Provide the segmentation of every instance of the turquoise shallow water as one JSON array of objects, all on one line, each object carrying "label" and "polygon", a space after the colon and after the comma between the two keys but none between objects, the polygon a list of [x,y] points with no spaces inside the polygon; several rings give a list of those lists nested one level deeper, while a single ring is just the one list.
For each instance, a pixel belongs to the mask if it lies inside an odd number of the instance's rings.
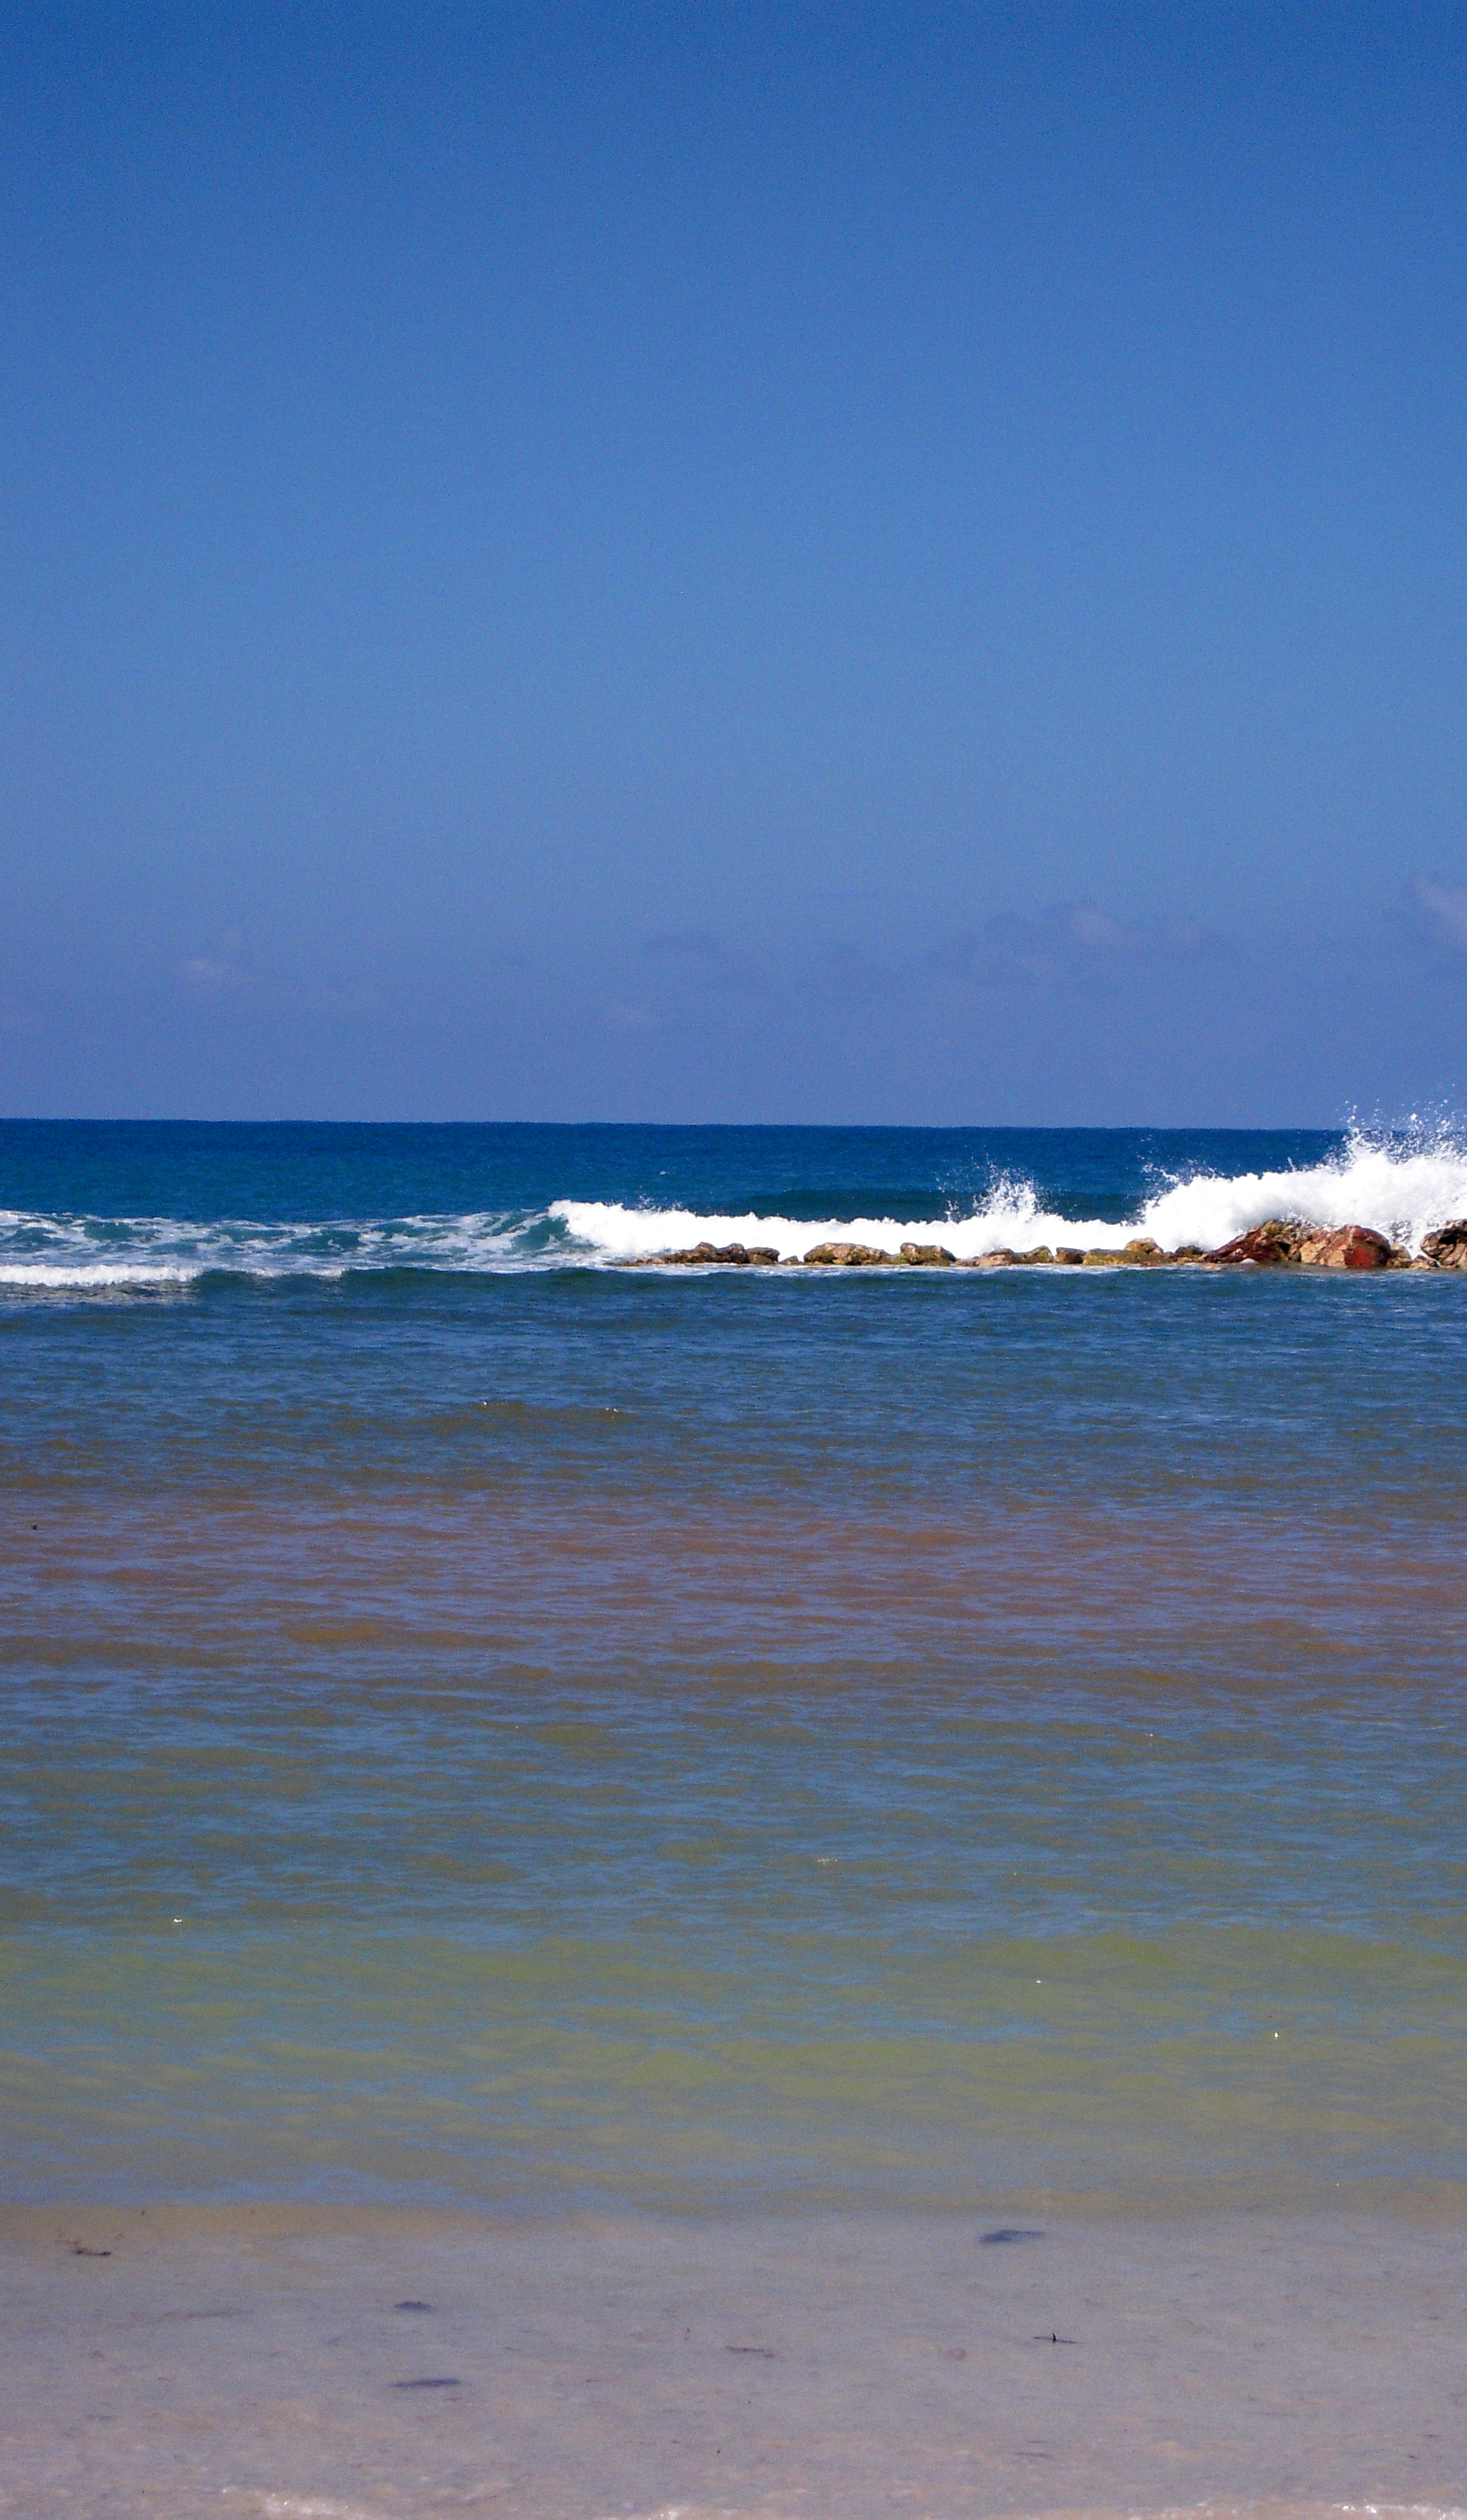
[{"label": "turquoise shallow water", "polygon": [[1039,2193],[1126,2204],[1445,2197],[1463,2178],[1467,1483],[1460,1434],[1467,1281],[1027,1274],[824,1278],[623,1275],[554,1211],[942,1219],[951,1234],[1015,1207],[1125,1225],[1174,1191],[1235,1213],[1250,1179],[1392,1167],[1419,1202],[1425,1163],[1450,1186],[1450,1148],[900,1132],[110,1131],[6,1132],[0,1819],[6,2184],[17,2197],[255,2197],[706,2206],[954,2204]]}]

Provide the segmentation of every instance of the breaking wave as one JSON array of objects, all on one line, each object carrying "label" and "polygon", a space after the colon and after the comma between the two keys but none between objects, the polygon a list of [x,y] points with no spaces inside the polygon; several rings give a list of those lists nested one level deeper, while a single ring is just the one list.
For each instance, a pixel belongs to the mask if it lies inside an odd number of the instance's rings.
[{"label": "breaking wave", "polygon": [[783,1256],[801,1253],[821,1240],[842,1238],[893,1249],[904,1239],[941,1243],[961,1259],[1000,1249],[1061,1243],[1119,1249],[1134,1236],[1147,1235],[1168,1250],[1191,1243],[1210,1250],[1270,1217],[1283,1216],[1325,1227],[1365,1224],[1417,1251],[1424,1236],[1451,1218],[1467,1215],[1467,1147],[1446,1138],[1412,1146],[1355,1132],[1334,1157],[1313,1167],[1224,1176],[1204,1173],[1160,1184],[1123,1223],[1047,1208],[1031,1183],[1002,1179],[967,1213],[900,1218],[871,1214],[800,1220],[779,1214],[709,1214],[560,1200],[552,1210],[578,1244],[607,1260],[646,1257],[705,1240],[776,1246]]},{"label": "breaking wave", "polygon": [[542,1263],[564,1238],[546,1218],[484,1214],[274,1223],[233,1218],[202,1223],[168,1217],[60,1216],[0,1210],[0,1288],[85,1292],[188,1286],[210,1273],[269,1279],[337,1279],[351,1272],[378,1273],[409,1268],[473,1274]]},{"label": "breaking wave", "polygon": [[939,1241],[960,1258],[1046,1243],[1116,1249],[1136,1235],[1148,1235],[1166,1249],[1193,1243],[1208,1250],[1273,1215],[1325,1226],[1369,1225],[1416,1250],[1427,1233],[1467,1211],[1467,1142],[1446,1132],[1409,1138],[1357,1131],[1319,1163],[1271,1171],[1158,1177],[1128,1219],[1101,1218],[1050,1205],[1032,1182],[1003,1176],[964,1204],[920,1216],[853,1212],[813,1217],[560,1198],[532,1211],[277,1222],[52,1215],[0,1210],[0,1291],[94,1295],[183,1292],[209,1274],[270,1281],[320,1280],[406,1271],[470,1275],[610,1266],[708,1240],[774,1246],[782,1257],[797,1257],[821,1240],[846,1238],[893,1249],[904,1240]]}]

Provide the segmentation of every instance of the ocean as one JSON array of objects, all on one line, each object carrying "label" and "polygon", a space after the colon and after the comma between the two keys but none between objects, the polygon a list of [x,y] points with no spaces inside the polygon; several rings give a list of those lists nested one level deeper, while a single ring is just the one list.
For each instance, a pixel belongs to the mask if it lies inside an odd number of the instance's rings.
[{"label": "ocean", "polygon": [[[995,2228],[1212,2230],[1250,2214],[1300,2228],[1461,2229],[1467,2103],[1467,1274],[1268,1271],[629,1271],[616,1263],[694,1240],[939,1239],[962,1255],[1016,1242],[1219,1241],[1272,1213],[1373,1225],[1409,1243],[1467,1207],[1467,1143],[1436,1135],[34,1123],[0,1129],[0,1290],[5,1523],[0,1803],[4,2189],[26,2231],[119,2257],[136,2215],[237,2216],[490,2218],[514,2248],[669,2232],[917,2232],[938,2249]],[[378,2476],[371,2511],[428,2509]]]}]

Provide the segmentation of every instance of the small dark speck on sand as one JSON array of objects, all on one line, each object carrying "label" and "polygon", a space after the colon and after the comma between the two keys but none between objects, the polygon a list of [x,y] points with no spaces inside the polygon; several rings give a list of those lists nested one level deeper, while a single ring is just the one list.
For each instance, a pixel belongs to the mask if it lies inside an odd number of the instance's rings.
[{"label": "small dark speck on sand", "polygon": [[776,2350],[752,2344],[730,2344],[724,2349],[732,2354],[756,2357],[760,2359],[777,2359]]},{"label": "small dark speck on sand", "polygon": [[1042,2229],[1010,2227],[1001,2227],[981,2233],[981,2242],[985,2245],[1012,2244],[1042,2240],[1046,2234]]},{"label": "small dark speck on sand", "polygon": [[409,2313],[428,2313],[432,2306],[424,2301],[413,2299],[403,2299],[393,2305],[394,2311]]},{"label": "small dark speck on sand", "polygon": [[1055,2332],[1051,2331],[1047,2336],[1042,2333],[1036,2334],[1034,2341],[1049,2343],[1058,2346],[1075,2346],[1079,2340],[1067,2337],[1061,2337]]},{"label": "small dark speck on sand", "polygon": [[393,2388],[401,2390],[425,2390],[457,2388],[462,2384],[457,2377],[429,2376],[398,2380],[390,2384]]},{"label": "small dark speck on sand", "polygon": [[111,2249],[89,2247],[82,2244],[72,2244],[72,2253],[80,2257],[103,2259],[110,2258],[111,2254]]}]

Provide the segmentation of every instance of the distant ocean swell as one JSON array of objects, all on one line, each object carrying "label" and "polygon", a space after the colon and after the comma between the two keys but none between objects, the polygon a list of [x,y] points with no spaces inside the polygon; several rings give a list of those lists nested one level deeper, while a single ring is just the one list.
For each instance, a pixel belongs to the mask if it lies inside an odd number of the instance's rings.
[{"label": "distant ocean swell", "polygon": [[792,1258],[822,1240],[844,1238],[891,1248],[905,1239],[942,1242],[959,1258],[1047,1242],[1119,1249],[1135,1235],[1148,1235],[1166,1249],[1192,1243],[1209,1250],[1274,1215],[1325,1227],[1367,1224],[1416,1252],[1427,1233],[1467,1213],[1467,1142],[1453,1134],[1414,1143],[1355,1133],[1330,1159],[1311,1167],[1162,1180],[1124,1222],[1053,1211],[1029,1182],[1004,1177],[960,1211],[922,1216],[735,1213],[561,1198],[532,1212],[487,1212],[301,1222],[238,1219],[195,1223],[177,1217],[61,1215],[0,1209],[0,1288],[45,1293],[183,1288],[213,1273],[259,1279],[326,1279],[407,1270],[476,1275],[618,1264],[707,1239],[771,1245]]}]

